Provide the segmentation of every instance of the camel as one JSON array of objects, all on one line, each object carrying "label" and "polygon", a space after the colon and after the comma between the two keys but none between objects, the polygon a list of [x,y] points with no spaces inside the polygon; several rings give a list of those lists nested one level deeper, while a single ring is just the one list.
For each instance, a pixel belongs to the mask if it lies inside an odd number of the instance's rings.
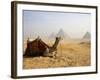
[{"label": "camel", "polygon": [[27,48],[26,48],[24,56],[45,56],[52,57],[56,56],[57,52],[57,47],[59,43],[59,41],[62,39],[60,37],[56,37],[56,39],[53,45],[51,46],[50,46],[45,43],[38,37],[38,38],[33,41],[29,41],[29,39],[28,37],[27,44]]},{"label": "camel", "polygon": [[59,41],[62,39],[60,37],[56,37],[56,39],[52,47],[46,47],[46,49],[44,53],[44,56],[55,57],[56,57],[57,51],[57,47],[59,43]]}]

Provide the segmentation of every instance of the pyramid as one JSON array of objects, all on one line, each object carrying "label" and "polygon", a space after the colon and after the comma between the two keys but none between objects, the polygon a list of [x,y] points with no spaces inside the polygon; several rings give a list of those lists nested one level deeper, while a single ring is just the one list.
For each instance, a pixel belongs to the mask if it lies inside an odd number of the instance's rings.
[{"label": "pyramid", "polygon": [[69,39],[70,37],[62,30],[64,29],[60,29],[56,35],[56,37],[66,38]]},{"label": "pyramid", "polygon": [[91,34],[88,32],[87,31],[83,37],[83,39],[90,39],[91,38]]},{"label": "pyramid", "polygon": [[49,37],[49,39],[55,39],[56,36],[55,35],[53,31]]}]

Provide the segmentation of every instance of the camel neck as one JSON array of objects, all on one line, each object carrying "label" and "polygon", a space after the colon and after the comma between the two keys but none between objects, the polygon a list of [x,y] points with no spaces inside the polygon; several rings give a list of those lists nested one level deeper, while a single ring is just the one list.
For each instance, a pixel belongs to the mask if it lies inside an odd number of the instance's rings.
[{"label": "camel neck", "polygon": [[59,41],[59,39],[56,39],[53,46],[51,47],[53,48],[57,48]]}]

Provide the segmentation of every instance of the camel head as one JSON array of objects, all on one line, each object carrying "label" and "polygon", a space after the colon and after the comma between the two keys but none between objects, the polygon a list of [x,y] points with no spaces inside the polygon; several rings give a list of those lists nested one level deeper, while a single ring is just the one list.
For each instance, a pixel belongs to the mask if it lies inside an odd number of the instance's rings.
[{"label": "camel head", "polygon": [[60,37],[56,37],[57,42],[58,41],[62,40],[62,38]]}]

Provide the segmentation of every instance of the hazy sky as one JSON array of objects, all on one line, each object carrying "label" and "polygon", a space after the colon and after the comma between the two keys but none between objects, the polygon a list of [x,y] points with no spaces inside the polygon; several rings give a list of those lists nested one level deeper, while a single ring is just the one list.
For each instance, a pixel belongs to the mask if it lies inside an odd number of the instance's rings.
[{"label": "hazy sky", "polygon": [[76,13],[72,12],[74,13],[66,12],[67,13],[61,12],[52,12],[48,11],[50,12],[44,11],[32,11],[24,10],[23,13],[23,22],[24,38],[25,38],[29,36],[29,37],[40,36],[49,36],[52,32],[56,33],[61,29],[63,29],[65,33],[69,35],[70,37],[75,38],[81,38],[87,31],[90,32],[91,26],[91,14],[81,13]]}]

